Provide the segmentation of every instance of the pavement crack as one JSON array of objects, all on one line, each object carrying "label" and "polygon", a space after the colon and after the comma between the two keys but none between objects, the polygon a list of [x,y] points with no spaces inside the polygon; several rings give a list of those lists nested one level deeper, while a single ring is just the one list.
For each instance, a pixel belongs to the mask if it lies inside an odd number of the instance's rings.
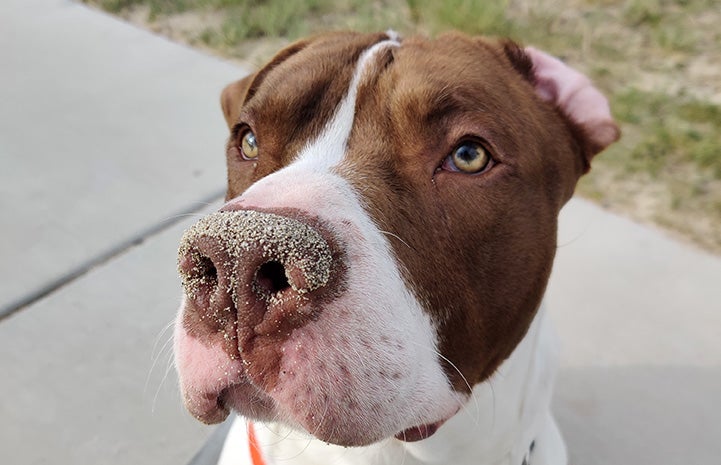
[{"label": "pavement crack", "polygon": [[0,321],[28,307],[72,283],[97,267],[107,263],[131,249],[142,244],[148,239],[155,236],[186,219],[190,215],[198,213],[210,204],[222,199],[225,194],[225,189],[215,192],[169,216],[168,217],[141,230],[127,239],[112,246],[67,271],[57,278],[51,280],[29,292],[25,295],[0,307]]}]

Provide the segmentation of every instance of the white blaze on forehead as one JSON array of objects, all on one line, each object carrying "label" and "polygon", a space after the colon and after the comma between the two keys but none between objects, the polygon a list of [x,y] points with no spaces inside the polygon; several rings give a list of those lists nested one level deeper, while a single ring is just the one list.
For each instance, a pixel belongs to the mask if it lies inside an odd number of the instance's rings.
[{"label": "white blaze on forehead", "polygon": [[339,164],[345,153],[347,144],[354,122],[356,101],[358,89],[365,71],[368,66],[379,53],[391,47],[397,47],[401,45],[396,34],[392,34],[390,39],[375,44],[363,52],[359,59],[347,93],[340,103],[333,117],[325,127],[322,133],[314,140],[306,145],[299,154],[297,163],[308,164],[318,168],[328,168]]}]

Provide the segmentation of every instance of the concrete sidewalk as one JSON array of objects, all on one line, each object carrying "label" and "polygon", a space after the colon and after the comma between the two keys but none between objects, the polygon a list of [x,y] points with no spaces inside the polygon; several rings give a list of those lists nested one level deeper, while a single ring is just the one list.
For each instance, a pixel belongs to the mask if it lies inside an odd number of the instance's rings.
[{"label": "concrete sidewalk", "polygon": [[[174,267],[178,237],[200,208],[220,199],[225,180],[223,150],[226,133],[218,102],[221,87],[247,71],[170,42],[68,0],[4,0],[0,6],[0,240],[0,315],[11,315],[0,321],[0,464],[185,464],[190,460],[213,430],[189,418],[182,408],[173,371],[169,369],[169,332],[164,330],[173,318],[181,290]],[[609,214],[584,201],[575,200],[563,211],[558,258],[547,297],[564,344],[563,363],[555,404],[574,464],[718,464],[721,444],[721,260],[664,237],[661,233]]]},{"label": "concrete sidewalk", "polygon": [[227,135],[219,104],[221,87],[247,73],[243,69],[170,42],[68,0],[4,0],[0,5],[0,170],[0,313],[7,315],[25,304],[25,308],[0,322],[0,464],[186,464],[211,432],[184,413],[169,364],[171,348],[167,329],[179,300],[180,288],[174,267],[177,243],[184,225],[169,226],[174,220],[190,224],[193,211],[220,199],[224,186],[224,141]]},{"label": "concrete sidewalk", "polygon": [[558,254],[547,295],[550,310],[562,339],[562,367],[556,391],[555,408],[570,451],[571,463],[592,465],[613,464],[694,464],[719,463],[721,455],[721,271],[721,258],[709,255],[665,237],[660,232],[608,213],[585,201],[573,200],[562,211]]}]

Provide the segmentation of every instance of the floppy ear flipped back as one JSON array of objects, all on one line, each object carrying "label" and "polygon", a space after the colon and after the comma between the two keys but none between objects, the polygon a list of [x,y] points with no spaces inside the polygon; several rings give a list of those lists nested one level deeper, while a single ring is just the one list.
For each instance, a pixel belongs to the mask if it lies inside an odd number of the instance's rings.
[{"label": "floppy ear flipped back", "polygon": [[608,102],[604,95],[592,85],[591,81],[584,75],[568,66],[556,58],[532,47],[527,47],[525,51],[532,61],[536,92],[542,99],[556,104],[571,121],[583,128],[590,143],[591,156],[601,151],[620,137],[620,130],[612,118]]},{"label": "floppy ear flipped back", "polygon": [[231,130],[235,124],[243,105],[253,94],[262,81],[266,74],[276,66],[301,50],[314,40],[312,38],[298,41],[281,50],[259,71],[229,85],[225,87],[221,94],[221,104],[226,122]]},{"label": "floppy ear flipped back", "polygon": [[529,80],[540,98],[556,106],[577,131],[574,131],[584,153],[586,168],[590,167],[590,162],[592,158],[620,137],[620,131],[611,114],[607,99],[592,83],[588,77],[545,52],[529,47],[522,50],[516,46],[506,44],[505,51],[515,68]]},{"label": "floppy ear flipped back", "polygon": [[255,77],[254,73],[242,79],[227,85],[223,90],[221,94],[221,105],[227,125],[231,129],[237,121],[236,121],[240,113],[240,110],[244,102],[248,90]]}]

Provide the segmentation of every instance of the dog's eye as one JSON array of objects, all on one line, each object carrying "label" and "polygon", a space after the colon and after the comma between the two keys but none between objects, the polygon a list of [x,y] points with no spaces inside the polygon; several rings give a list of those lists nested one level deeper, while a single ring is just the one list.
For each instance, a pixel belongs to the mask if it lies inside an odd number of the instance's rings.
[{"label": "dog's eye", "polygon": [[246,130],[241,137],[241,142],[240,144],[241,154],[245,160],[255,160],[258,156],[258,147],[255,135],[252,131]]},{"label": "dog's eye", "polygon": [[470,174],[474,174],[482,172],[490,168],[493,161],[490,155],[483,145],[474,141],[468,141],[462,143],[453,150],[443,162],[442,169]]}]

